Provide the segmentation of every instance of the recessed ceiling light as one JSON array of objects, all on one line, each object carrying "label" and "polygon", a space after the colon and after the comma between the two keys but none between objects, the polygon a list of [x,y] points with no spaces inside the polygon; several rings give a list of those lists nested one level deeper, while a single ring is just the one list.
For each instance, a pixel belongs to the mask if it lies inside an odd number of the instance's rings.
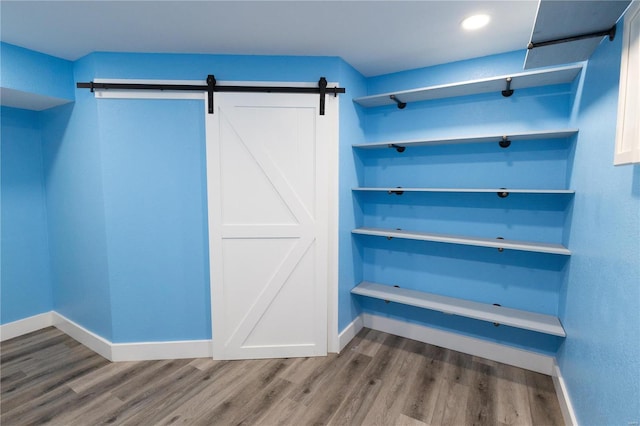
[{"label": "recessed ceiling light", "polygon": [[474,15],[467,18],[462,21],[461,26],[466,30],[476,30],[485,26],[490,22],[490,16],[485,14],[477,14],[479,15]]}]

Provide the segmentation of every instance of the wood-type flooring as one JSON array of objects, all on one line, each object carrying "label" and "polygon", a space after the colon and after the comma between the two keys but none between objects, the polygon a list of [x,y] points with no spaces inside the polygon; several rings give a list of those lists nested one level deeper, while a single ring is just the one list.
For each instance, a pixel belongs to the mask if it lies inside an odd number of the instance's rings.
[{"label": "wood-type flooring", "polygon": [[0,346],[0,422],[3,426],[50,425],[281,425],[491,425],[555,425],[563,422],[551,377],[373,330],[363,329],[339,355],[331,354],[326,357],[236,361],[216,361],[209,359],[193,359],[111,363],[54,328],[49,328],[3,342]]}]

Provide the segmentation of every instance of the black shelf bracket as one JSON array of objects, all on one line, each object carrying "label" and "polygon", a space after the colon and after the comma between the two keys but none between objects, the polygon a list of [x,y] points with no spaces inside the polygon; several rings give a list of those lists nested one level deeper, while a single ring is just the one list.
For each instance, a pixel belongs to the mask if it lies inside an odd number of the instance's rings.
[{"label": "black shelf bracket", "polygon": [[339,94],[346,93],[346,89],[338,87],[327,87],[328,83],[325,77],[321,77],[318,82],[318,87],[298,87],[276,86],[218,86],[214,75],[208,75],[206,81],[206,85],[161,84],[127,83],[97,83],[93,81],[89,82],[80,82],[76,83],[76,88],[86,88],[93,92],[97,89],[106,90],[124,90],[187,91],[206,92],[208,103],[208,113],[213,115],[214,111],[213,93],[218,92],[257,93],[289,93],[320,94],[319,115],[325,115],[325,100],[326,94],[333,94],[335,98]]},{"label": "black shelf bracket", "polygon": [[[504,250],[505,249],[501,247],[499,248],[498,249],[499,252],[503,252]],[[496,239],[500,240],[504,240],[504,238],[502,237],[497,237]]]},{"label": "black shelf bracket", "polygon": [[[386,299],[384,299],[384,302],[388,304],[389,303],[391,303],[391,301]],[[400,288],[400,286],[398,285],[393,285],[394,288]]]},{"label": "black shelf bracket", "polygon": [[499,142],[499,146],[502,148],[508,148],[511,144],[511,142],[506,135],[504,136],[502,136],[502,138]]},{"label": "black shelf bracket", "polygon": [[505,97],[510,97],[514,92],[514,91],[511,87],[512,78],[511,77],[507,77],[506,80],[506,89],[501,92],[502,96]]},{"label": "black shelf bracket", "polygon": [[399,189],[395,190],[391,190],[387,191],[389,195],[394,194],[398,195],[403,195],[404,193],[404,191],[400,189],[403,187],[396,187]]},{"label": "black shelf bracket", "polygon": [[[495,303],[494,302],[493,306],[499,307],[503,306],[501,304]],[[500,326],[500,323],[495,322],[492,324],[496,327]]]},{"label": "black shelf bracket", "polygon": [[404,152],[406,149],[406,147],[401,146],[394,144],[389,144],[388,147],[396,149],[397,152],[400,153]]},{"label": "black shelf bracket", "polygon": [[568,37],[550,40],[539,42],[530,42],[526,48],[530,50],[535,48],[553,45],[563,43],[581,40],[591,38],[607,36],[611,42],[615,39],[616,31],[616,25],[614,24],[610,29]]},{"label": "black shelf bracket", "polygon": [[503,198],[505,198],[509,196],[509,192],[505,190],[507,189],[505,188],[499,188],[504,191],[501,191],[497,192],[498,197]]},{"label": "black shelf bracket", "polygon": [[406,102],[403,102],[398,99],[395,95],[390,95],[390,99],[391,99],[395,102],[396,102],[398,109],[403,109],[407,106]]}]

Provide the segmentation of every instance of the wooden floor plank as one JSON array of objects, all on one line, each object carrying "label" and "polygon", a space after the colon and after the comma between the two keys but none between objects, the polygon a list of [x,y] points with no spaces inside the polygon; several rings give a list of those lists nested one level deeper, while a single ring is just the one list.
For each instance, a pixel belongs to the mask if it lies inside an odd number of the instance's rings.
[{"label": "wooden floor plank", "polygon": [[300,424],[327,424],[345,398],[354,389],[359,379],[370,363],[372,358],[362,354],[356,354],[347,364],[342,366],[337,372],[333,379],[324,386],[322,390],[322,398],[316,397],[309,406],[310,409],[306,411]]},{"label": "wooden floor plank", "polygon": [[530,405],[528,399],[528,392],[524,370],[509,366],[504,366],[496,378],[495,408],[496,418],[498,423],[506,425],[524,425],[532,423],[532,419]]},{"label": "wooden floor plank", "polygon": [[561,425],[563,421],[551,377],[372,330],[363,329],[339,355],[330,353],[327,357],[236,361],[216,361],[209,359],[197,359],[110,363],[54,328],[50,328],[4,342],[0,346],[0,421],[3,426],[50,425],[79,426],[103,424],[134,425],[304,425],[309,424],[368,425]]},{"label": "wooden floor plank", "polygon": [[[214,407],[228,399],[235,393],[239,391],[257,372],[268,364],[270,360],[255,360],[253,361],[231,361],[224,364],[212,381],[189,400],[166,415],[164,419],[158,420],[157,425],[188,425],[195,424],[198,418],[202,418],[205,407]],[[213,363],[216,361],[208,360]]]},{"label": "wooden floor plank", "polygon": [[407,340],[398,336],[387,335],[384,341],[367,367],[362,377],[356,382],[353,390],[343,401],[340,406],[331,419],[330,424],[341,425],[361,424],[369,412],[382,388],[385,380],[389,381],[389,373],[401,358],[403,353],[402,349]]},{"label": "wooden floor plank", "polygon": [[380,426],[394,424],[401,414],[404,407],[405,401],[409,398],[410,384],[416,373],[416,367],[421,361],[422,356],[420,350],[423,344],[419,342],[411,340],[406,340],[404,345],[400,350],[400,354],[398,360],[392,367],[387,376],[383,379],[383,386],[363,422],[363,424]]},{"label": "wooden floor plank", "polygon": [[495,384],[496,378],[496,368],[492,365],[478,360],[474,357],[471,366],[473,370],[473,378],[471,384],[471,388],[467,403],[466,409],[465,424],[474,425],[489,425],[497,423],[495,416],[494,404],[493,400],[495,397],[496,388]]},{"label": "wooden floor plank", "polygon": [[557,419],[563,419],[558,402],[557,396],[554,390],[553,384],[549,377],[536,372],[524,371],[523,374],[525,375],[531,413],[532,424],[559,424]]},{"label": "wooden floor plank", "polygon": [[277,378],[279,372],[280,372],[292,361],[289,359],[274,359],[269,361],[251,377],[249,381],[244,383],[240,388],[226,399],[213,407],[206,407],[200,417],[196,419],[196,423],[203,423],[215,421],[220,424],[232,424],[238,421],[238,417],[244,414],[247,406],[251,403],[255,395],[262,389],[269,386],[275,380],[282,380]]}]

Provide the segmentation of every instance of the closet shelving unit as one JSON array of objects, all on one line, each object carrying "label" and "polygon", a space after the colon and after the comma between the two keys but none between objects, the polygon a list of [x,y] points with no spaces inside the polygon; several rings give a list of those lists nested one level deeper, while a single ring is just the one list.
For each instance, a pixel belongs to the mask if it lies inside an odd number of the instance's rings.
[{"label": "closet shelving unit", "polygon": [[[553,316],[408,289],[396,286],[363,281],[351,290],[353,294],[476,319],[562,337],[566,335],[558,318]],[[356,98],[355,102],[366,108],[397,104],[399,109],[405,109],[406,103],[500,91],[504,97],[510,97],[515,89],[572,83],[582,70],[582,63],[501,76]],[[351,231],[355,235],[402,239],[451,244],[476,246],[504,250],[516,250],[566,256],[571,254],[569,249],[559,244],[510,240],[509,239],[454,235],[409,230],[360,227]],[[509,147],[512,142],[552,139],[568,139],[578,134],[578,129],[569,128],[506,134],[502,133],[456,137],[388,141],[357,144],[353,145],[354,150],[388,149],[391,155],[411,155],[411,148],[453,144],[496,143],[501,149]],[[478,193],[495,194],[502,199],[512,194],[545,194],[551,196],[571,196],[575,191],[568,189],[482,188],[396,187],[355,187],[353,193],[386,193],[392,196],[401,196],[406,192],[428,196],[429,193]]]}]

